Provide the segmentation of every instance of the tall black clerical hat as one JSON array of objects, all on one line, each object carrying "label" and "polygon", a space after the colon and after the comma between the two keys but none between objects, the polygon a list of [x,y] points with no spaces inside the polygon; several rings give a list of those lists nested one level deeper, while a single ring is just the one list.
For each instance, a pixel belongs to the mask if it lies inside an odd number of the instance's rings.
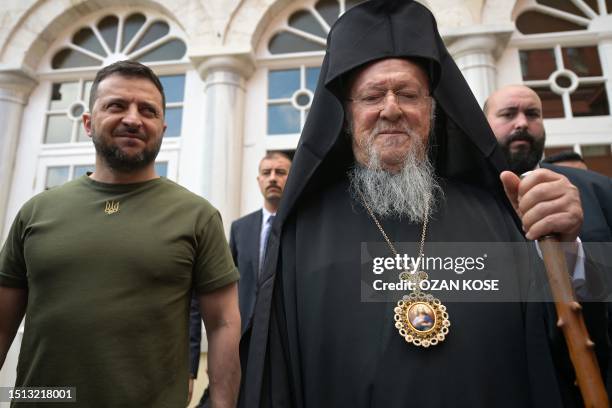
[{"label": "tall black clerical hat", "polygon": [[384,58],[410,58],[425,66],[436,101],[436,112],[433,136],[429,140],[430,155],[439,177],[456,180],[486,188],[499,197],[511,208],[505,197],[498,173],[508,168],[505,159],[482,111],[460,71],[447,50],[439,34],[435,19],[428,9],[415,1],[407,0],[402,1],[370,0],[347,11],[332,27],[327,40],[327,49],[311,109],[300,139],[280,209],[278,227],[294,208],[297,200],[344,175],[354,161],[349,138],[344,130],[345,113],[343,108],[348,76],[357,68]]}]

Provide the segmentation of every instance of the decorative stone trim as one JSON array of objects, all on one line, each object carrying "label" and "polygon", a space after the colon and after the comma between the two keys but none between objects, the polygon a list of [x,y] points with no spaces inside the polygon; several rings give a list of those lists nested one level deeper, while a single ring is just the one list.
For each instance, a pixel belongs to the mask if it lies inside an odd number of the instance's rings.
[{"label": "decorative stone trim", "polygon": [[10,70],[6,71],[0,71],[0,101],[8,101],[18,103],[24,105],[26,104],[30,93],[37,83],[36,79],[24,72],[19,70]]}]

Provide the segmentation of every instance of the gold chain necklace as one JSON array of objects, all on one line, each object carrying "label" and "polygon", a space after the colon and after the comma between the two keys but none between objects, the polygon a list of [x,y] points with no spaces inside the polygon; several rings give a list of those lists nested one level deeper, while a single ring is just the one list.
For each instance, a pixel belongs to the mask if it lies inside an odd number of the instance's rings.
[{"label": "gold chain necklace", "polygon": [[[400,335],[408,342],[416,346],[427,347],[436,345],[444,340],[449,331],[450,323],[446,307],[441,301],[432,295],[421,291],[421,283],[429,278],[425,271],[417,271],[418,264],[413,266],[412,270],[406,269],[399,274],[399,280],[413,286],[412,292],[398,301],[394,311],[395,326],[398,330]],[[397,256],[397,251],[361,192],[359,191],[361,199],[370,216],[378,228],[393,254]],[[425,212],[425,219],[423,223],[418,259],[423,260],[424,248],[429,216],[429,200]]]}]

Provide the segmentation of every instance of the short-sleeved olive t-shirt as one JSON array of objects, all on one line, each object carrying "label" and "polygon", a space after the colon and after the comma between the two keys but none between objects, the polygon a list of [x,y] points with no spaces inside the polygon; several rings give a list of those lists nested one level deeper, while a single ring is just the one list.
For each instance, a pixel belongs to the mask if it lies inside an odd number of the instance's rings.
[{"label": "short-sleeved olive t-shirt", "polygon": [[96,407],[181,407],[186,403],[188,379],[188,313],[191,289],[203,294],[237,281],[239,276],[231,257],[218,211],[202,198],[164,178],[128,185],[101,184],[85,176],[60,187],[39,194],[24,205],[18,214],[0,254],[0,285],[27,288],[28,294],[24,336],[19,357],[16,387],[55,386],[76,387],[77,406]]}]

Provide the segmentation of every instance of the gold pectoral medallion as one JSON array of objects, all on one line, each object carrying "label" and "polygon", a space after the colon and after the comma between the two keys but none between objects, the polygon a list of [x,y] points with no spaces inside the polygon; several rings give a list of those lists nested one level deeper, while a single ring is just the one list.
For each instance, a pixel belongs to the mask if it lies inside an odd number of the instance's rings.
[{"label": "gold pectoral medallion", "polygon": [[[418,263],[412,264],[398,275],[401,282],[407,282],[411,293],[399,300],[394,310],[395,326],[398,330],[400,335],[408,342],[416,346],[427,348],[438,344],[444,340],[449,331],[450,322],[446,307],[436,297],[421,290],[421,283],[429,278],[426,272],[418,270]],[[393,255],[398,256],[397,251],[361,192],[359,192],[364,206],[388,245]],[[428,199],[421,235],[420,245],[417,259],[423,259],[426,234],[427,230],[429,209],[429,201]]]},{"label": "gold pectoral medallion", "polygon": [[396,327],[401,335],[408,343],[425,348],[436,345],[444,340],[449,331],[450,322],[446,308],[441,301],[432,295],[421,291],[419,286],[420,282],[427,279],[427,274],[421,271],[412,273],[405,271],[400,274],[400,279],[412,283],[415,289],[408,295],[406,295],[399,301],[394,309],[395,314],[394,318]]}]

